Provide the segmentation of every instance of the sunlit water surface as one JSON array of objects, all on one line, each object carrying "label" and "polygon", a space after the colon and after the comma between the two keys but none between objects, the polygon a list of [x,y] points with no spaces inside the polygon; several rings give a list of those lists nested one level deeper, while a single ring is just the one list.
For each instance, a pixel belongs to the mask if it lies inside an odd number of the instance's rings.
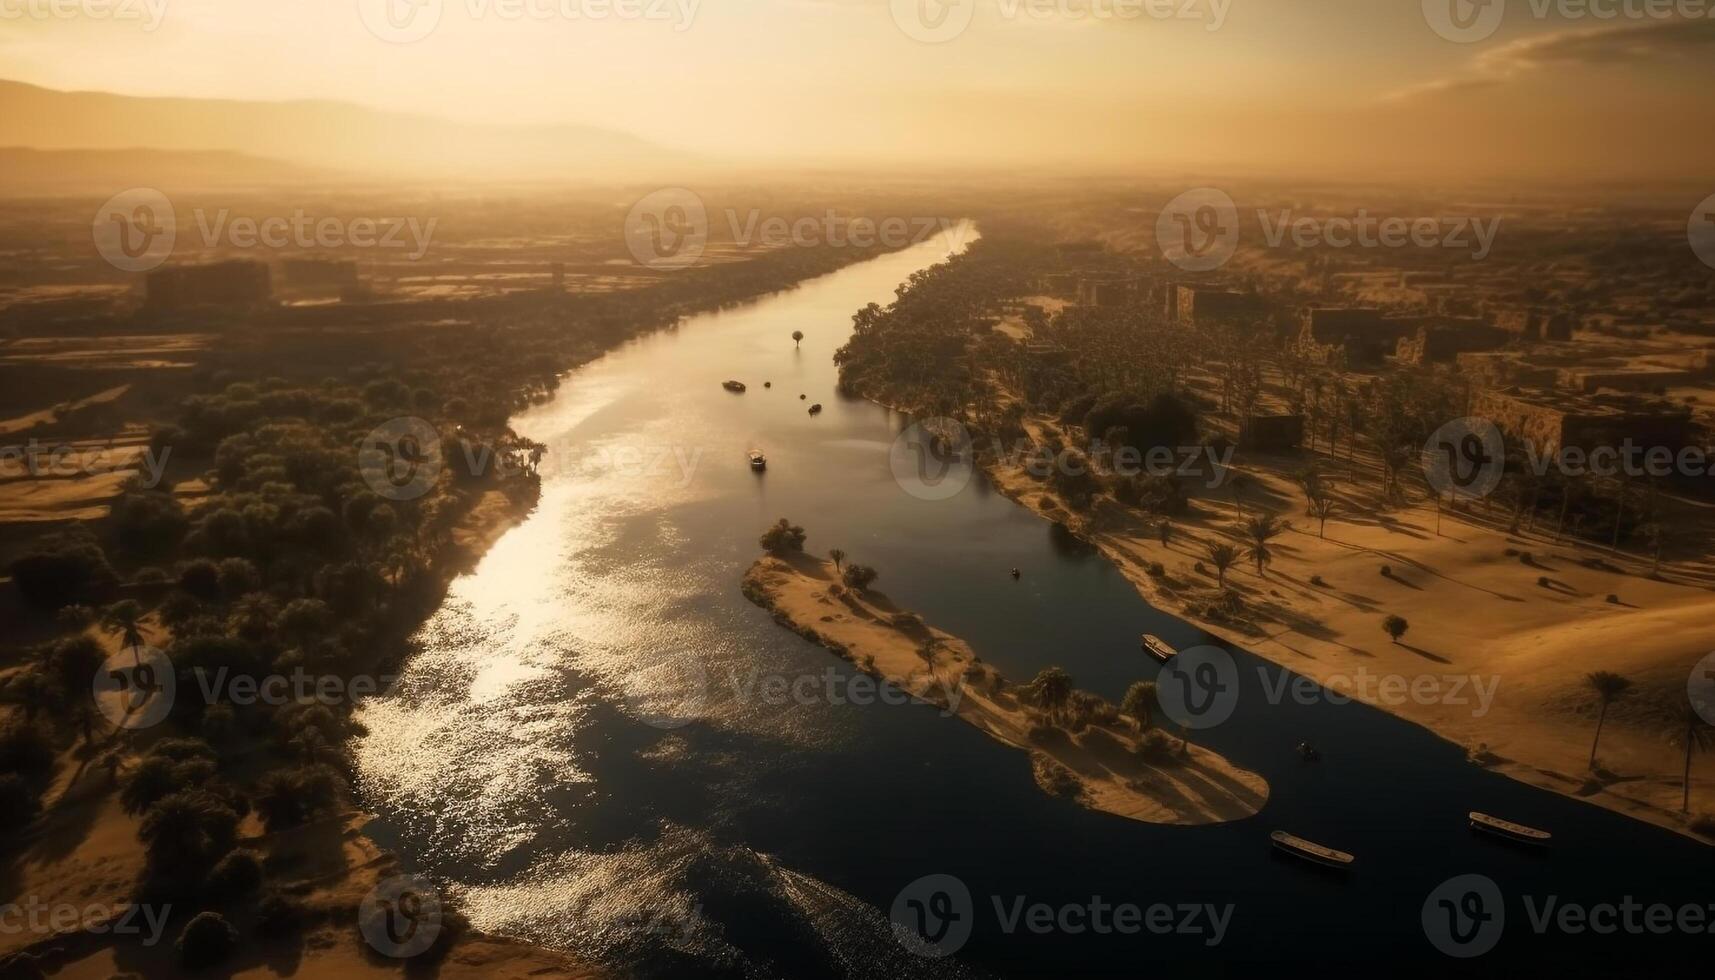
[{"label": "sunlit water surface", "polygon": [[[1025,757],[922,705],[772,702],[756,693],[760,677],[850,676],[837,659],[781,628],[738,592],[761,530],[781,515],[807,526],[812,551],[838,547],[882,572],[881,587],[1017,678],[1060,662],[1086,687],[1113,698],[1155,669],[1135,652],[1144,628],[1185,646],[1207,638],[1146,605],[1113,567],[977,481],[949,501],[925,502],[903,493],[888,467],[888,445],[906,421],[878,406],[836,395],[832,352],[849,335],[851,314],[976,236],[967,228],[629,344],[569,377],[554,400],[515,419],[516,429],[551,446],[539,509],[454,585],[392,692],[365,705],[358,769],[375,836],[450,892],[478,927],[574,950],[644,976],[1138,975],[1178,964],[1211,976],[1253,974],[1261,961],[1305,968],[1330,958],[1437,976],[1449,968],[1424,939],[1420,909],[1430,889],[1453,873],[1482,872],[1518,893],[1617,901],[1626,894],[1708,903],[1715,876],[1708,849],[1468,766],[1455,746],[1362,705],[1264,705],[1258,667],[1275,679],[1279,670],[1236,650],[1246,681],[1237,716],[1204,741],[1270,779],[1272,798],[1261,817],[1217,827],[1158,828],[1083,810],[1038,791]],[[1231,931],[1217,948],[1204,937],[1007,933],[997,922],[992,896],[1050,903],[1234,903]],[[911,956],[892,938],[885,911],[907,882],[941,871],[959,876],[977,897],[976,933],[956,963]],[[1527,958],[1585,976],[1715,948],[1715,939],[1538,940],[1520,923],[1468,975]],[[1472,839],[1462,814],[1475,807],[1555,828],[1562,842],[1547,859]],[[1358,853],[1360,869],[1342,881],[1270,857],[1266,833],[1281,826]],[[1290,749],[1302,737],[1327,748],[1323,764],[1307,768]],[[755,447],[770,456],[766,475],[750,473],[744,455]],[[749,384],[742,396],[719,387],[729,377]]]}]

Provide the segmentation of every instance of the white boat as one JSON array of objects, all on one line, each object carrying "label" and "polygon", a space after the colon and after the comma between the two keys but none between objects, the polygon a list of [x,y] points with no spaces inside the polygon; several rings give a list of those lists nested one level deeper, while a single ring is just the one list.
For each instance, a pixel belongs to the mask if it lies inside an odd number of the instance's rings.
[{"label": "white boat", "polygon": [[1143,650],[1159,662],[1164,664],[1177,655],[1177,650],[1160,638],[1152,634],[1142,634],[1141,639],[1141,645]]},{"label": "white boat", "polygon": [[1469,813],[1470,828],[1515,842],[1544,846],[1548,845],[1552,839],[1552,833],[1509,821],[1484,813],[1473,811]]},{"label": "white boat", "polygon": [[1273,831],[1270,836],[1274,847],[1286,853],[1325,867],[1343,870],[1349,868],[1355,861],[1354,855],[1321,845],[1282,831]]},{"label": "white boat", "polygon": [[730,380],[723,382],[723,388],[731,392],[738,393],[743,393],[747,390],[744,384],[735,380]]}]

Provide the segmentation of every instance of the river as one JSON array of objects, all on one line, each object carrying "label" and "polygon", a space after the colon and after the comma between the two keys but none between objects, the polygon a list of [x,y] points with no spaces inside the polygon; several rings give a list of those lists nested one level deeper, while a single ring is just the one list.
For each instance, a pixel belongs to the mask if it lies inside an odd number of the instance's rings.
[{"label": "river", "polygon": [[[1014,680],[1059,663],[1084,687],[1112,698],[1157,669],[1136,650],[1143,630],[1185,647],[1211,638],[1149,606],[1107,561],[976,480],[950,500],[922,501],[894,481],[887,452],[907,420],[879,406],[837,395],[832,353],[849,335],[852,314],[975,237],[968,225],[918,245],[631,342],[569,376],[554,399],[514,420],[518,431],[551,446],[539,508],[451,588],[392,692],[363,706],[358,774],[374,837],[441,885],[478,927],[572,950],[644,976],[1134,976],[1176,968],[1211,976],[1319,972],[1330,962],[1399,975],[1498,974],[1521,962],[1574,975],[1626,975],[1715,950],[1715,936],[1538,935],[1529,915],[1547,902],[1709,904],[1715,879],[1711,850],[1664,831],[1482,771],[1437,736],[1364,705],[1266,699],[1282,670],[1233,648],[1242,688],[1234,718],[1196,739],[1269,779],[1272,797],[1255,819],[1193,829],[1139,824],[1049,798],[1033,784],[1027,757],[928,707],[841,694],[850,669],[746,601],[737,588],[764,527],[783,515],[807,527],[812,552],[838,547],[882,573],[877,588],[970,644]],[[1446,878],[1467,873],[1490,877],[1505,895],[1505,930],[1492,953],[1464,962],[1444,958],[1425,937],[1424,901]],[[887,916],[902,888],[928,874],[952,874],[970,890],[971,938],[950,960],[916,956],[894,939]],[[1122,904],[1229,908],[1225,930],[1100,931],[1068,918],[1045,932],[1008,918],[1021,902],[1060,909]],[[1279,827],[1356,853],[1358,866],[1342,878],[1273,856],[1266,835]],[[1556,831],[1554,851],[1538,855],[1471,836],[1463,816],[1476,808]],[[772,677],[791,679],[815,696],[770,696]],[[1306,765],[1292,749],[1303,738],[1323,748],[1324,761]],[[746,467],[749,449],[769,454],[765,475]],[[742,396],[721,389],[730,377],[750,386]]]}]

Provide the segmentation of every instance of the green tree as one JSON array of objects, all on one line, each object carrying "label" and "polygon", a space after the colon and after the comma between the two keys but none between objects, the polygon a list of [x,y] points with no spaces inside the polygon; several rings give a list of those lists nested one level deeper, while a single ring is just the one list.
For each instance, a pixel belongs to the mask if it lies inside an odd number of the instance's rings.
[{"label": "green tree", "polygon": [[1383,626],[1384,631],[1389,635],[1393,643],[1397,644],[1409,629],[1409,623],[1405,618],[1397,615],[1389,615],[1384,619]]},{"label": "green tree", "polygon": [[1129,686],[1121,702],[1121,712],[1135,722],[1140,732],[1149,730],[1153,724],[1153,713],[1158,701],[1157,686],[1155,682],[1147,681],[1137,681]]},{"label": "green tree", "polygon": [[1675,730],[1671,734],[1670,743],[1682,748],[1684,752],[1682,780],[1682,813],[1690,812],[1690,777],[1693,755],[1699,752],[1706,752],[1715,747],[1715,730],[1693,703],[1688,700],[1679,704],[1674,711]]},{"label": "green tree", "polygon": [[1230,568],[1238,562],[1240,556],[1237,548],[1231,544],[1223,541],[1212,541],[1207,544],[1206,553],[1209,561],[1215,567],[1218,577],[1218,587],[1224,590],[1225,575]]},{"label": "green tree", "polygon": [[1283,532],[1288,526],[1273,515],[1264,514],[1254,517],[1248,521],[1245,528],[1246,534],[1251,542],[1246,554],[1256,563],[1258,576],[1262,575],[1265,566],[1272,561],[1274,555],[1268,543]]},{"label": "green tree", "polygon": [[1058,722],[1065,707],[1069,701],[1074,688],[1070,675],[1060,667],[1052,666],[1041,670],[1029,684],[1028,689],[1033,700],[1049,712],[1051,720]]},{"label": "green tree", "polygon": [[836,574],[840,574],[842,563],[846,556],[846,552],[838,548],[830,550],[829,555],[831,559],[836,565]]}]

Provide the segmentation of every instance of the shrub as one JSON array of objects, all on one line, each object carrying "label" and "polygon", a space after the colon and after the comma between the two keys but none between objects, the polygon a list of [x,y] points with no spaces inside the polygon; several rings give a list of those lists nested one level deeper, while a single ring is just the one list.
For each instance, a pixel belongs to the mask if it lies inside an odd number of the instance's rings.
[{"label": "shrub", "polygon": [[199,559],[187,563],[181,568],[178,583],[180,589],[196,598],[206,601],[214,601],[222,598],[218,566],[212,561],[205,559]]},{"label": "shrub", "polygon": [[1143,734],[1137,745],[1136,754],[1139,758],[1149,762],[1158,763],[1168,762],[1177,759],[1177,746],[1174,740],[1164,732],[1157,729],[1151,729]]},{"label": "shrub", "polygon": [[138,836],[145,846],[148,868],[152,877],[190,885],[230,851],[236,838],[238,816],[226,801],[204,790],[193,789],[173,793],[161,799],[147,810],[140,825]]},{"label": "shrub", "polygon": [[766,530],[760,538],[760,545],[771,554],[779,555],[802,551],[807,536],[804,527],[793,525],[787,518],[781,518],[777,523]]},{"label": "shrub", "polygon": [[14,561],[10,567],[15,586],[25,601],[31,605],[44,610],[56,610],[66,605],[95,598],[112,586],[116,578],[101,548],[87,538],[52,536],[40,542],[35,551]]},{"label": "shrub", "polygon": [[258,814],[269,832],[299,825],[332,808],[339,799],[340,781],[334,771],[324,766],[304,766],[293,769],[270,772],[258,782],[254,802]]},{"label": "shrub", "polygon": [[1550,586],[1550,579],[1546,576],[1539,576],[1537,580],[1537,586],[1546,588]]},{"label": "shrub", "polygon": [[0,773],[15,774],[34,786],[44,786],[54,770],[55,754],[53,745],[38,727],[14,724],[0,730]]},{"label": "shrub", "polygon": [[65,628],[77,630],[84,630],[94,623],[96,616],[95,610],[91,606],[80,604],[66,605],[58,611],[55,617],[56,623]]},{"label": "shrub", "polygon": [[181,933],[175,945],[183,966],[189,969],[198,969],[220,963],[230,956],[237,943],[238,933],[225,918],[216,912],[204,911],[192,918]]},{"label": "shrub", "polygon": [[1325,587],[1326,583],[1318,573],[1317,575],[1312,575],[1309,581],[1314,586]]},{"label": "shrub", "polygon": [[1704,813],[1698,815],[1690,821],[1689,827],[1693,832],[1706,837],[1715,838],[1715,814]]},{"label": "shrub", "polygon": [[1391,577],[1393,573],[1391,566],[1385,564],[1380,567],[1380,574],[1384,577]]},{"label": "shrub", "polygon": [[302,928],[306,916],[304,906],[296,899],[278,891],[269,891],[258,902],[257,925],[259,932],[270,935],[292,935]]},{"label": "shrub", "polygon": [[849,587],[858,591],[867,591],[878,577],[878,572],[871,567],[853,563],[846,566],[843,575],[844,583]]},{"label": "shrub", "polygon": [[1147,571],[1150,576],[1156,578],[1163,578],[1167,574],[1163,562],[1155,561],[1148,564]]},{"label": "shrub", "polygon": [[249,896],[260,888],[263,877],[262,863],[254,852],[246,850],[235,850],[221,859],[210,872],[205,887],[214,896],[228,901]]},{"label": "shrub", "polygon": [[894,628],[907,632],[922,632],[926,627],[921,617],[911,612],[899,612],[892,616],[890,622]]},{"label": "shrub", "polygon": [[1606,597],[1606,602],[1610,604],[1619,604],[1620,600],[1617,594],[1608,594]]},{"label": "shrub", "polygon": [[1397,615],[1388,615],[1383,622],[1383,629],[1391,638],[1394,643],[1398,643],[1400,639],[1409,630],[1409,622],[1404,618]]}]

